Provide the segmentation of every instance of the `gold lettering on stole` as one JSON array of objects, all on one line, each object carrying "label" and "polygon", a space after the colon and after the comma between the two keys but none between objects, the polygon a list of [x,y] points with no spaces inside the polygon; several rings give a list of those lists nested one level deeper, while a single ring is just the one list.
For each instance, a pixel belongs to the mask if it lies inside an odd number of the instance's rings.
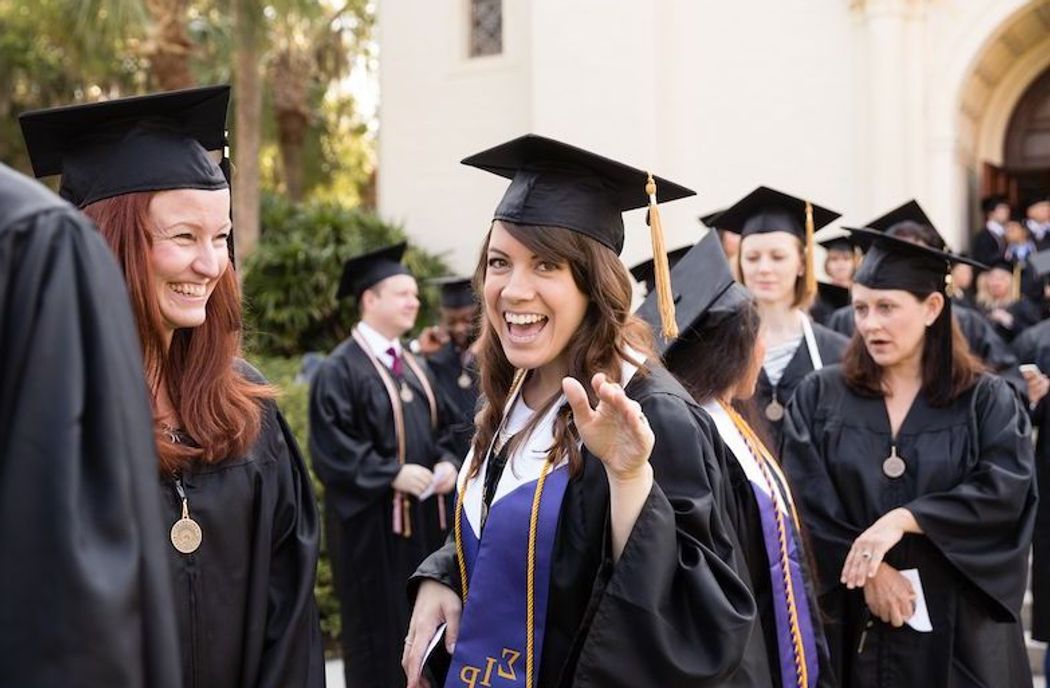
[{"label": "gold lettering on stole", "polygon": [[496,669],[498,678],[514,681],[517,677],[515,668],[515,664],[520,658],[522,652],[507,648],[503,648],[501,655],[502,663],[499,659],[492,657],[487,657],[482,677],[482,667],[467,665],[462,667],[459,678],[463,683],[464,688],[491,688],[492,670]]}]

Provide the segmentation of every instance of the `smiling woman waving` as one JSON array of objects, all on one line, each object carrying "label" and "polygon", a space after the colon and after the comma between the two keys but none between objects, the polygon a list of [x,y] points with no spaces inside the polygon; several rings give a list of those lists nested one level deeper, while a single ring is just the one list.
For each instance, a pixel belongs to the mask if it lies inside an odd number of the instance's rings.
[{"label": "smiling woman waving", "polygon": [[[731,563],[736,558],[723,509],[722,454],[714,448],[711,421],[651,355],[651,336],[645,324],[630,314],[631,280],[617,256],[623,244],[622,211],[649,205],[654,231],[658,224],[654,202],[689,196],[691,191],[660,179],[648,179],[642,171],[550,139],[528,135],[468,158],[464,162],[511,179],[481,252],[475,280],[485,303],[479,373],[486,402],[478,415],[473,449],[460,475],[454,538],[420,567],[412,580],[415,607],[403,661],[410,685],[480,686],[500,677],[500,686],[684,686],[719,680],[735,670],[755,623],[755,602]],[[443,646],[451,655],[445,672],[433,656],[423,677],[419,674],[428,644],[441,622],[447,624]]]}]

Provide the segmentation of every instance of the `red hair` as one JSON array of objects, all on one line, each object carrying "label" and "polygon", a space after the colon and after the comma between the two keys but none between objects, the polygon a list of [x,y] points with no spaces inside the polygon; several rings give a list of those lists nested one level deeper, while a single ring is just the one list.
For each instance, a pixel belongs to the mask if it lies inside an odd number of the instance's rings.
[{"label": "red hair", "polygon": [[184,429],[197,446],[172,442],[158,420],[155,431],[161,470],[171,474],[190,461],[216,462],[245,453],[260,433],[263,402],[276,396],[272,387],[247,380],[235,367],[241,355],[242,310],[240,288],[234,271],[228,268],[219,279],[206,307],[206,320],[200,327],[176,329],[167,351],[164,343],[162,318],[154,287],[154,276],[150,255],[153,244],[149,205],[156,192],[136,192],[99,201],[84,208],[84,213],[94,220],[116,257],[124,274],[141,344],[154,413],[157,419],[157,392],[164,385]]}]

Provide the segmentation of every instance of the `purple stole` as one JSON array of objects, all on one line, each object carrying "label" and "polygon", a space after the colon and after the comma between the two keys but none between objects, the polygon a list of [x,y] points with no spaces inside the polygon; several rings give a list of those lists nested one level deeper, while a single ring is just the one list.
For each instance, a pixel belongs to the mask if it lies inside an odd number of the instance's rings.
[{"label": "purple stole", "polygon": [[[531,513],[537,480],[522,484],[491,505],[480,542],[464,511],[460,514],[464,556],[469,584],[460,629],[445,688],[458,688],[526,686],[526,664],[528,599],[526,567]],[[548,599],[552,552],[562,500],[567,486],[569,473],[567,464],[563,464],[548,474],[541,497],[536,540],[536,558],[533,606],[535,615],[533,628],[534,666],[537,674],[541,659]],[[504,472],[514,470],[509,462]]]},{"label": "purple stole", "polygon": [[[793,502],[785,479],[778,466],[758,454],[765,448],[752,447],[752,443],[718,403],[703,405],[714,419],[720,434],[747,476],[759,511],[764,547],[769,564],[769,572],[782,688],[798,688],[801,684],[800,669],[796,664],[796,634],[800,642],[807,670],[805,688],[816,687],[819,675],[819,661],[813,622],[802,568],[804,556],[800,546],[801,537],[797,527]],[[782,507],[779,514],[769,490],[775,490],[776,499]],[[791,607],[795,610],[795,630],[792,623]],[[785,548],[787,557],[787,576],[784,568]],[[781,543],[781,526],[785,542]]]}]

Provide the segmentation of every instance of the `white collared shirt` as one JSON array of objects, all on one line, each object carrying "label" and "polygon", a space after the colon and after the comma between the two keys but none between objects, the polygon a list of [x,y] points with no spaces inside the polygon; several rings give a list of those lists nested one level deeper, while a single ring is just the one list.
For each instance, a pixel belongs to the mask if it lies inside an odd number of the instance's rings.
[{"label": "white collared shirt", "polygon": [[402,355],[402,343],[397,339],[389,340],[362,320],[357,325],[357,329],[376,357],[381,362],[389,369],[393,369],[394,358],[387,353],[388,349],[393,348],[399,357]]}]

